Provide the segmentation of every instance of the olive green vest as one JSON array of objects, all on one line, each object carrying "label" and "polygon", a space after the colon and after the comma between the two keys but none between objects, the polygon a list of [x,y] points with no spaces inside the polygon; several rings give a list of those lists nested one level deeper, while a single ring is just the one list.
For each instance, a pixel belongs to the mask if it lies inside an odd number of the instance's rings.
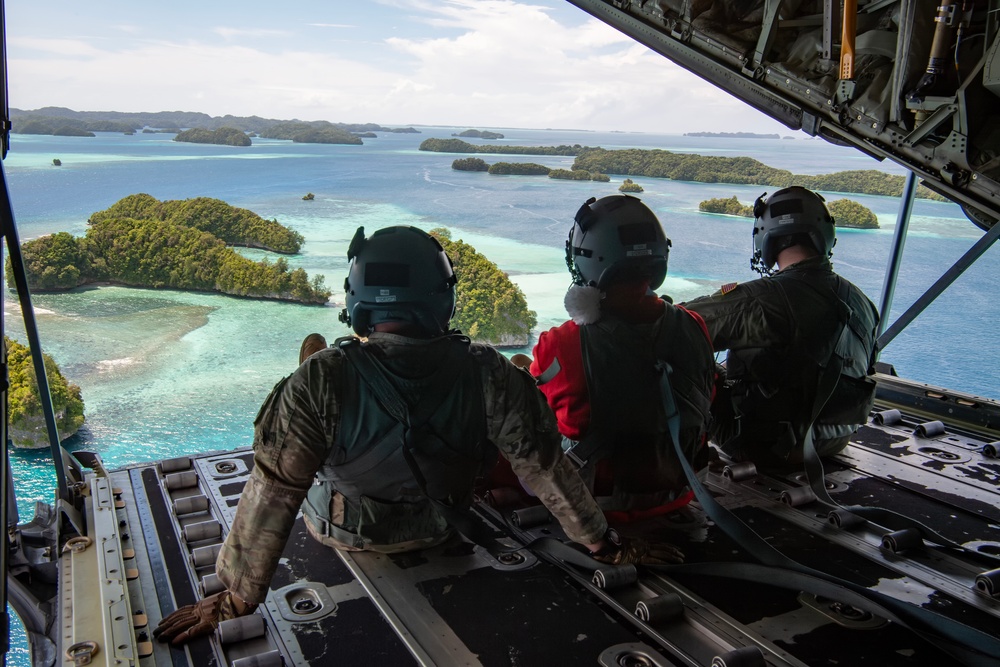
[{"label": "olive green vest", "polygon": [[659,386],[660,376],[657,364],[664,362],[671,366],[670,383],[677,401],[681,418],[681,448],[697,470],[707,462],[707,451],[702,442],[708,424],[714,375],[714,361],[708,339],[687,312],[668,304],[664,313],[654,324],[634,325],[607,314],[599,322],[581,326],[581,347],[591,409],[591,422],[582,444],[596,438],[600,448],[591,460],[610,458],[614,473],[616,494],[647,494],[683,487],[686,479],[673,450]]},{"label": "olive green vest", "polygon": [[[389,545],[443,535],[449,527],[427,496],[457,507],[467,506],[471,499],[472,485],[492,451],[485,438],[485,415],[482,390],[483,370],[468,350],[468,338],[454,336],[446,362],[428,377],[401,378],[382,366],[399,398],[408,406],[413,445],[411,451],[414,469],[403,454],[405,427],[387,411],[347,354],[336,393],[340,404],[340,421],[334,447],[318,473],[319,482],[310,489],[303,509],[315,527],[339,541],[362,548],[372,545]],[[344,498],[343,518],[338,526],[331,522],[331,500],[338,491]],[[367,344],[349,343],[360,346],[360,353],[374,356]],[[426,496],[413,472],[422,475]]]}]

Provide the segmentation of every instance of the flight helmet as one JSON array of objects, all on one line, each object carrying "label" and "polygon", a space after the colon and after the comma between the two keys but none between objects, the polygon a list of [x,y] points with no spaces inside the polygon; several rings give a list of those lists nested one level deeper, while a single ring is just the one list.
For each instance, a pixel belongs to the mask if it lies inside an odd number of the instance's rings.
[{"label": "flight helmet", "polygon": [[345,282],[346,306],[339,318],[361,336],[368,336],[377,324],[388,322],[407,322],[418,325],[429,337],[446,333],[456,306],[456,277],[450,260],[437,240],[422,230],[408,226],[394,226],[378,230],[366,239],[363,226],[358,228],[347,251],[350,264]]},{"label": "flight helmet", "polygon": [[836,241],[834,219],[827,208],[821,195],[800,186],[791,186],[777,191],[768,198],[765,192],[755,201],[753,211],[755,219],[753,233],[754,251],[750,267],[762,275],[769,275],[779,253],[784,249],[808,239],[819,255],[830,258]]},{"label": "flight helmet", "polygon": [[575,285],[604,289],[617,278],[649,278],[651,290],[662,285],[666,275],[669,251],[671,244],[655,214],[637,197],[626,195],[610,195],[600,199],[590,198],[580,207],[566,242],[566,262]]}]

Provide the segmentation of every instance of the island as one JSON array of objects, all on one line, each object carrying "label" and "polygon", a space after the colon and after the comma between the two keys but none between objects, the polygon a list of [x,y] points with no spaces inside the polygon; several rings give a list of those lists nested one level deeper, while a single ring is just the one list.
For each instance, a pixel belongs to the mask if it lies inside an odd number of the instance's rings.
[{"label": "island", "polygon": [[837,227],[864,229],[880,229],[876,214],[860,203],[847,199],[839,199],[828,202],[828,209],[833,216]]},{"label": "island", "polygon": [[[14,133],[59,134],[66,136],[94,136],[93,132],[112,132],[130,134],[135,132],[152,133],[181,133],[181,128],[211,130],[234,128],[250,136],[268,137],[267,131],[278,126],[278,132],[284,132],[289,125],[295,125],[297,134],[307,130],[321,130],[336,129],[340,138],[345,134],[382,132],[405,133],[420,133],[413,127],[391,128],[372,123],[330,123],[326,121],[308,121],[268,119],[257,116],[212,116],[203,113],[178,111],[148,112],[78,111],[63,107],[46,107],[27,111],[14,108],[10,109]],[[359,139],[355,141],[330,141],[331,133],[321,132],[319,143],[361,143]]]},{"label": "island", "polygon": [[[16,447],[27,448],[42,448],[50,446],[38,389],[37,380],[29,348],[5,335],[9,381],[8,396],[9,436]],[[84,406],[80,387],[68,382],[53,359],[47,354],[42,354],[60,442],[74,435],[84,423]]]},{"label": "island", "polygon": [[544,155],[577,156],[582,151],[591,149],[577,144],[572,146],[566,145],[554,146],[517,146],[472,144],[457,138],[449,139],[430,138],[423,141],[418,150],[432,152],[459,153],[507,154],[526,155]]},{"label": "island", "polygon": [[[904,177],[875,170],[856,170],[817,175],[794,174],[790,171],[771,167],[751,157],[724,157],[672,152],[660,149],[631,149],[611,150],[595,148],[582,151],[576,157],[572,168],[628,176],[639,176],[708,183],[752,184],[775,188],[797,185],[814,190],[899,197],[903,191]],[[916,196],[943,201],[943,197],[923,186],[918,186]]]},{"label": "island", "polygon": [[622,184],[618,188],[620,192],[625,193],[640,193],[644,191],[641,185],[632,181],[631,179],[625,178]]},{"label": "island", "polygon": [[[230,206],[221,200],[205,198],[161,202],[146,193],[123,198],[108,209],[92,214],[85,236],[77,237],[61,232],[31,240],[21,244],[29,287],[38,290],[63,291],[90,284],[111,284],[156,289],[174,289],[214,292],[228,295],[323,305],[332,293],[324,284],[324,276],[318,275],[311,279],[302,268],[291,269],[286,259],[253,261],[238,253],[229,246],[243,246],[287,254],[297,253],[303,241],[303,236],[273,220],[267,220],[248,210]],[[13,285],[8,261],[8,285]]]},{"label": "island", "polygon": [[469,157],[471,158],[462,158],[454,160],[452,164],[452,170],[469,171],[488,171],[490,165],[480,158]]},{"label": "island", "polygon": [[315,197],[314,193],[309,192],[301,198],[305,201],[312,201],[316,198]]},{"label": "island", "polygon": [[[879,229],[877,217],[871,210],[859,203],[848,199],[839,199],[829,202],[827,206],[837,227],[861,229]],[[754,217],[753,207],[739,202],[735,195],[730,198],[716,198],[703,201],[699,203],[699,210],[703,212],[751,218]]]},{"label": "island", "polygon": [[357,145],[363,145],[362,139],[347,129],[341,128],[327,122],[317,123],[291,122],[284,122],[273,126],[260,133],[261,138],[289,140],[296,143],[311,143]]},{"label": "island", "polygon": [[54,158],[52,162],[53,166],[61,166],[62,164],[61,159],[57,158]]},{"label": "island", "polygon": [[180,132],[174,137],[172,141],[193,143],[223,145],[245,147],[253,145],[251,139],[241,130],[229,127],[225,127],[214,130],[191,129]]},{"label": "island", "polygon": [[[475,145],[459,139],[429,138],[420,143],[420,150],[435,152],[575,156],[571,171],[584,171],[594,174],[612,174],[632,177],[637,176],[706,183],[752,184],[775,188],[799,185],[814,190],[899,197],[903,192],[904,177],[875,170],[855,170],[817,175],[802,175],[771,167],[751,157],[732,157],[706,156],[690,153],[675,153],[660,149],[628,149],[612,150],[575,145],[543,146]],[[922,185],[917,188],[916,197],[945,201],[944,197]]]},{"label": "island", "polygon": [[699,210],[703,212],[744,217],[753,217],[753,207],[749,205],[743,205],[735,195],[730,198],[714,198],[700,202],[699,206]]},{"label": "island", "polygon": [[567,180],[583,180],[601,182],[610,182],[610,176],[597,172],[590,172],[586,170],[551,169],[548,175],[549,178]]},{"label": "island", "polygon": [[531,331],[537,324],[536,312],[528,309],[525,295],[498,266],[479,253],[471,246],[460,240],[454,241],[446,228],[431,229],[430,234],[438,240],[451,260],[458,280],[456,312],[451,321],[452,326],[459,329],[474,340],[498,347],[525,347],[530,343]]},{"label": "island", "polygon": [[459,133],[454,133],[450,136],[456,137],[485,139],[490,140],[503,139],[504,135],[501,133],[483,130],[469,129]]},{"label": "island", "polygon": [[550,169],[543,165],[536,163],[520,163],[498,162],[489,166],[488,173],[492,175],[542,175],[546,176],[550,173]]}]

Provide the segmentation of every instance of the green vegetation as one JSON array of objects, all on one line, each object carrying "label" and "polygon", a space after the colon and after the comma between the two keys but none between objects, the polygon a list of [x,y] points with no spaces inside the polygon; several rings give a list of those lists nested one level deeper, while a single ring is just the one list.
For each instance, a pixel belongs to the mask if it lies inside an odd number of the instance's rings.
[{"label": "green vegetation", "polygon": [[488,171],[490,165],[480,158],[469,157],[471,158],[462,158],[454,160],[452,164],[452,170],[475,171]]},{"label": "green vegetation", "polygon": [[[867,229],[879,229],[877,217],[871,210],[857,202],[846,199],[839,199],[828,203],[828,207],[835,220],[836,227]],[[729,199],[721,198],[711,199],[700,202],[699,211],[753,218],[753,207],[749,205],[742,205],[735,195]]]},{"label": "green vegetation", "polygon": [[551,172],[549,168],[543,165],[535,163],[520,163],[498,162],[489,167],[488,173],[492,175],[541,175],[546,176]]},{"label": "green vegetation", "polygon": [[[9,381],[8,398],[10,436],[16,446],[31,448],[48,446],[48,441],[35,373],[29,349],[5,335],[4,339],[7,349]],[[84,405],[79,387],[68,382],[53,359],[47,354],[42,354],[60,440],[64,440],[77,432],[84,422]]]},{"label": "green vegetation", "polygon": [[525,295],[496,265],[463,241],[452,241],[448,230],[439,228],[430,231],[431,235],[437,238],[453,263],[457,278],[457,309],[451,324],[478,342],[486,342],[494,345],[519,347],[529,344],[531,330],[537,323],[536,313],[528,309]]},{"label": "green vegetation", "polygon": [[507,154],[528,155],[548,155],[575,156],[586,150],[594,150],[577,144],[573,146],[563,145],[554,147],[536,146],[474,145],[459,139],[445,139],[431,138],[423,141],[419,146],[419,150],[433,152],[460,153]]},{"label": "green vegetation", "polygon": [[482,130],[469,129],[459,133],[453,133],[452,136],[456,137],[485,139],[489,140],[494,139],[504,139],[504,134],[495,132]]},{"label": "green vegetation", "polygon": [[595,181],[604,182],[609,182],[610,178],[606,174],[598,173],[594,173],[584,170],[551,169],[548,175],[549,178],[567,180]]},{"label": "green vegetation", "polygon": [[244,147],[252,145],[251,139],[241,130],[229,127],[224,127],[216,130],[192,129],[181,132],[175,136],[173,140],[179,142],[236,146]]},{"label": "green vegetation", "polygon": [[362,145],[363,141],[349,130],[325,121],[310,123],[293,121],[278,123],[260,132],[260,136],[264,138],[288,140],[298,143],[312,143],[358,145]]},{"label": "green vegetation", "polygon": [[315,197],[314,193],[309,192],[301,198],[305,201],[312,201],[316,198]]},{"label": "green vegetation", "polygon": [[699,210],[704,212],[746,217],[753,217],[753,207],[749,205],[742,205],[735,195],[728,199],[722,198],[716,198],[703,201],[699,203]]},{"label": "green vegetation", "polygon": [[[287,260],[253,262],[227,247],[227,243],[270,249],[269,242],[283,244],[286,252],[296,252],[303,241],[301,235],[244,209],[232,207],[219,200],[206,198],[160,202],[149,195],[139,194],[124,198],[108,209],[92,215],[86,235],[80,238],[62,232],[23,243],[22,247],[29,285],[36,289],[71,289],[85,284],[106,282],[139,287],[215,291],[231,295],[288,300],[324,305],[331,293],[323,283],[324,278],[321,274],[311,280],[303,269],[290,270]],[[8,284],[12,284],[8,262]]]},{"label": "green vegetation", "polygon": [[626,177],[623,182],[618,188],[620,192],[627,193],[640,193],[645,190],[639,184],[634,182],[630,179]]},{"label": "green vegetation", "polygon": [[228,245],[257,248],[285,254],[294,254],[299,252],[304,239],[302,235],[282,225],[276,219],[268,220],[249,210],[231,206],[225,202],[217,199],[202,197],[185,200],[170,200],[162,202],[147,194],[136,194],[123,198],[107,209],[91,215],[88,223],[92,224],[111,218],[152,219],[190,227],[207,232],[220,239]]},{"label": "green vegetation", "polygon": [[868,229],[879,229],[877,217],[871,210],[859,203],[848,199],[839,199],[828,203],[828,208],[833,216],[837,227]]},{"label": "green vegetation", "polygon": [[[56,127],[69,126],[96,132],[110,131],[117,132],[141,131],[149,133],[158,132],[179,133],[181,128],[215,129],[230,127],[249,133],[260,134],[275,126],[289,123],[289,121],[262,118],[258,116],[210,116],[204,113],[179,111],[155,112],[76,111],[62,107],[47,107],[27,112],[13,107],[9,110],[14,121],[14,132],[23,133],[28,122],[37,122],[48,127],[39,134],[51,134]],[[326,121],[305,122],[291,121],[307,128],[335,127],[345,132],[375,132],[420,133],[412,127],[400,128],[390,128],[372,123],[330,123]]]},{"label": "green vegetation", "polygon": [[[775,169],[749,157],[724,157],[674,153],[658,149],[639,149],[609,150],[596,148],[583,150],[574,161],[573,168],[631,176],[641,176],[708,183],[752,184],[779,188],[796,185],[822,191],[879,195],[899,197],[902,193],[904,178],[874,170],[847,171],[815,176],[793,174],[787,170]],[[942,200],[941,196],[920,185],[917,197]]]}]

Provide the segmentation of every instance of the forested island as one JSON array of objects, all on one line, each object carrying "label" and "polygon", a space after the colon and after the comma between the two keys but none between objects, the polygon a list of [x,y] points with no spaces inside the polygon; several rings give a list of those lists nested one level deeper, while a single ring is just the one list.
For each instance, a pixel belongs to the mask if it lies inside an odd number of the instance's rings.
[{"label": "forested island", "polygon": [[[203,113],[177,111],[161,112],[76,111],[63,107],[46,107],[35,110],[10,109],[13,133],[71,136],[95,136],[93,132],[118,132],[128,134],[139,132],[180,132],[181,128],[211,130],[229,127],[243,132],[266,136],[265,132],[277,126],[295,124],[299,134],[309,130],[318,131],[319,143],[360,143],[360,139],[355,142],[330,141],[331,134],[325,130],[336,130],[347,134],[376,132],[419,133],[414,127],[391,128],[372,123],[331,123],[327,121],[308,121],[269,119],[256,116],[212,116]],[[303,144],[310,141],[299,139]]]},{"label": "forested island", "polygon": [[490,145],[475,145],[459,139],[448,139],[430,138],[423,141],[420,145],[418,150],[432,152],[462,153],[508,154],[527,155],[545,155],[576,156],[582,151],[591,149],[580,145],[540,146],[536,147],[524,146]]},{"label": "forested island", "polygon": [[[29,349],[20,343],[5,336],[9,381],[8,397],[9,419],[9,435],[15,446],[25,448],[38,448],[47,447],[49,443],[33,364]],[[84,407],[80,387],[68,382],[53,359],[43,352],[43,360],[50,391],[59,439],[64,440],[75,434],[84,423]]]},{"label": "forested island", "polygon": [[566,180],[586,180],[600,182],[610,182],[610,176],[597,172],[590,172],[586,170],[551,169],[548,175],[549,178]]},{"label": "forested island", "polygon": [[[725,157],[675,153],[659,149],[637,149],[609,150],[598,148],[584,150],[575,159],[573,168],[606,173],[708,183],[755,184],[779,188],[798,185],[814,190],[899,197],[903,192],[904,177],[873,170],[853,170],[820,175],[798,175],[786,170],[773,168],[749,157]],[[941,196],[920,185],[916,196],[932,199],[943,200]]]},{"label": "forested island", "polygon": [[363,144],[362,139],[351,131],[327,122],[312,123],[294,122],[282,122],[258,133],[262,138],[290,140],[296,143],[313,143],[359,145]]},{"label": "forested island", "polygon": [[[331,293],[324,284],[324,276],[318,275],[311,279],[302,268],[291,270],[286,260],[254,262],[227,246],[236,245],[288,253],[297,253],[303,241],[301,235],[272,220],[266,220],[247,210],[231,206],[219,200],[207,198],[160,202],[146,193],[125,197],[108,209],[91,215],[86,236],[78,237],[62,232],[25,242],[22,246],[29,287],[43,290],[65,290],[89,284],[111,284],[158,289],[163,288],[217,292],[229,295],[299,302],[309,304],[325,304]],[[12,284],[8,260],[8,285]]]},{"label": "forested island", "polygon": [[[724,157],[672,152],[660,149],[633,149],[611,150],[576,145],[549,147],[474,145],[459,139],[444,139],[430,138],[421,143],[420,150],[437,152],[539,155],[571,155],[575,157],[571,172],[585,171],[591,174],[613,174],[632,177],[637,176],[706,183],[752,184],[778,188],[797,185],[815,190],[899,197],[903,192],[904,177],[875,170],[856,170],[817,175],[794,174],[790,171],[774,168],[750,157]],[[942,196],[921,185],[917,189],[917,197],[945,201]]]},{"label": "forested island", "polygon": [[174,137],[172,141],[193,143],[237,146],[242,147],[251,146],[252,142],[249,136],[241,130],[229,127],[224,127],[216,130],[194,129],[186,130],[179,133]]},{"label": "forested island", "polygon": [[488,173],[492,175],[542,175],[546,176],[550,173],[550,169],[543,165],[536,163],[520,163],[498,162],[489,166]]},{"label": "forested island", "polygon": [[451,323],[475,341],[487,343],[500,347],[523,347],[529,344],[531,329],[537,325],[536,312],[528,309],[524,293],[492,262],[461,240],[453,241],[447,229],[437,228],[429,233],[438,240],[453,263],[457,279],[457,298],[456,313]]},{"label": "forested island", "polygon": [[[848,199],[839,199],[827,203],[828,207],[837,227],[864,229],[879,229],[877,217],[871,210],[859,203]],[[699,205],[699,210],[704,212],[746,217],[750,218],[754,217],[752,205],[743,205],[735,195],[730,198],[718,198],[702,201]]]},{"label": "forested island", "polygon": [[503,139],[504,135],[501,133],[483,130],[469,129],[459,133],[454,133],[450,136],[456,137],[485,139],[489,140],[494,139]]},{"label": "forested island", "polygon": [[480,158],[469,157],[457,159],[452,162],[452,169],[462,171],[485,171],[494,175],[546,175],[550,178],[566,180],[580,180],[604,182],[610,182],[610,177],[600,173],[593,173],[583,170],[572,171],[563,169],[552,169],[536,163],[517,163],[499,162],[491,165]]},{"label": "forested island", "polygon": [[623,182],[618,188],[620,192],[625,193],[630,193],[635,194],[644,192],[644,188],[639,184],[634,182],[630,179],[626,177]]}]

